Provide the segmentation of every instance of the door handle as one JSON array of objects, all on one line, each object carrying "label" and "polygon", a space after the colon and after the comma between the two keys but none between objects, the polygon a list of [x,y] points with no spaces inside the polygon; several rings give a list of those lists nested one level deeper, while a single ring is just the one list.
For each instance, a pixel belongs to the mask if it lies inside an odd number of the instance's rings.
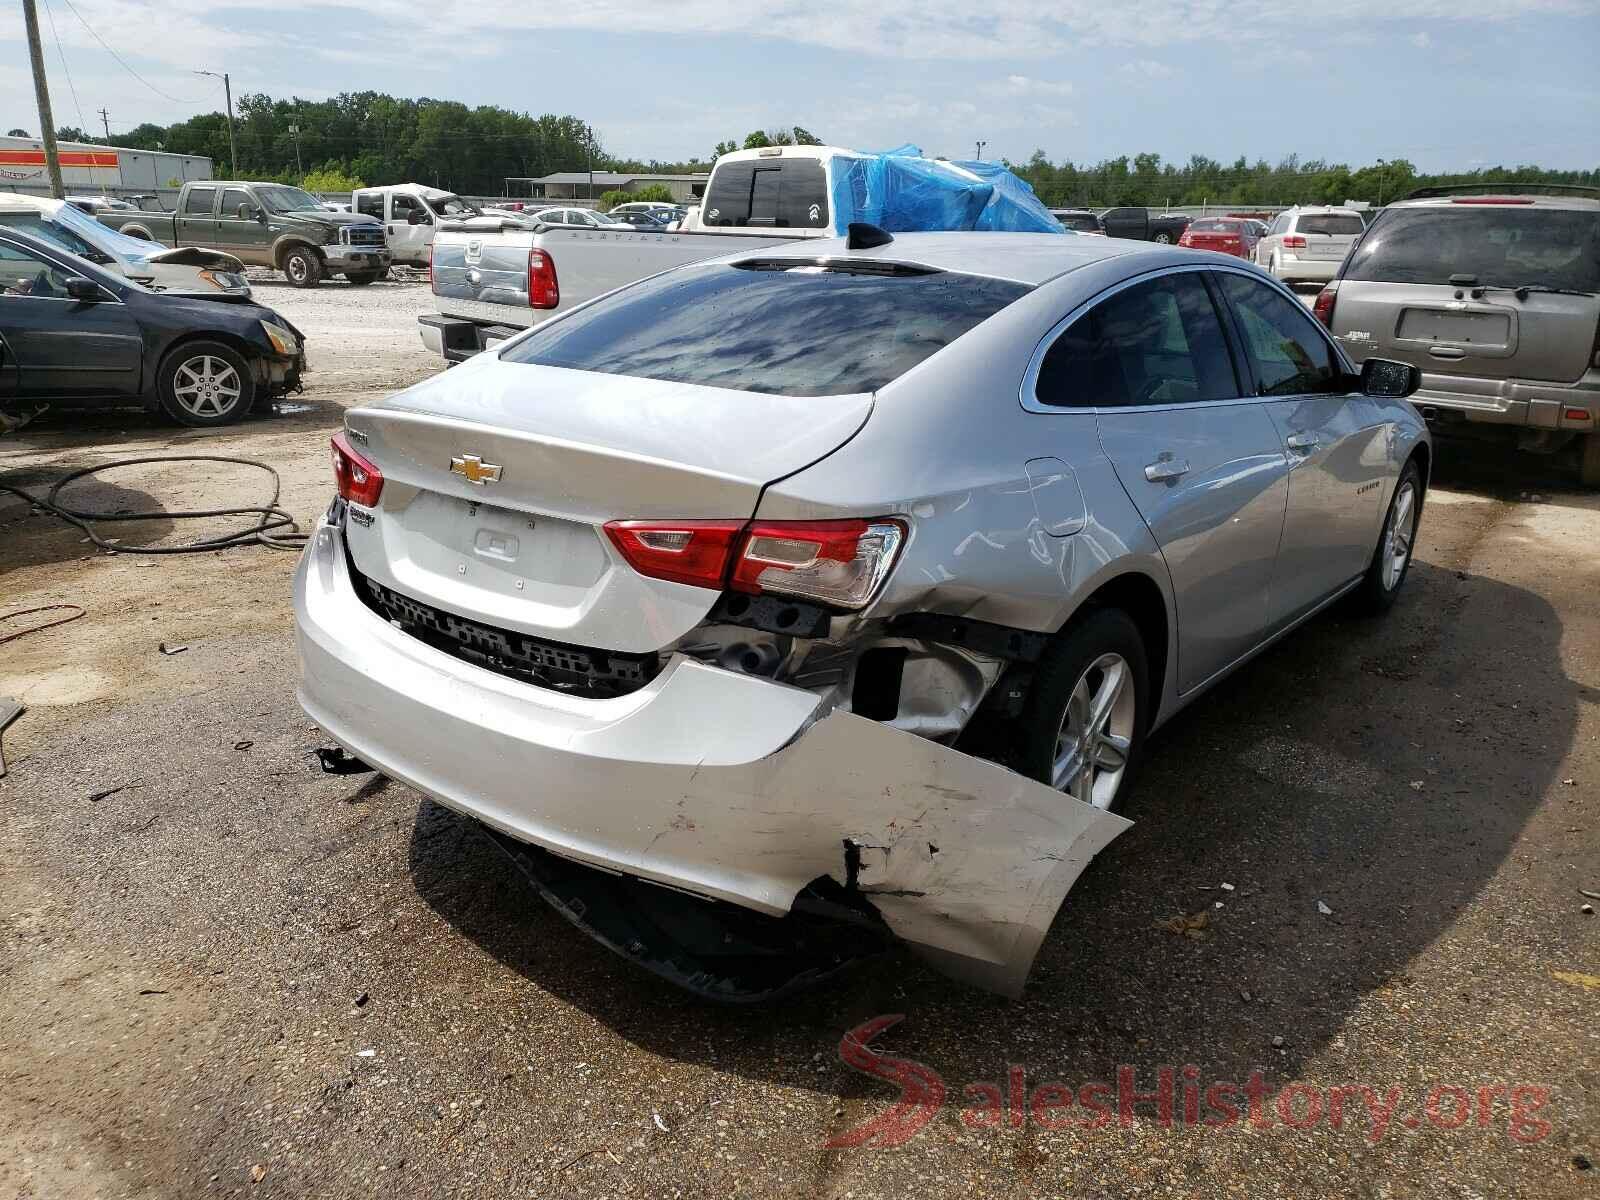
[{"label": "door handle", "polygon": [[1145,466],[1144,475],[1149,482],[1169,482],[1180,478],[1191,470],[1186,459],[1175,459],[1169,454],[1164,454],[1156,461]]},{"label": "door handle", "polygon": [[1460,360],[1466,358],[1466,351],[1460,347],[1448,346],[1430,346],[1428,352],[1432,357],[1445,360]]},{"label": "door handle", "polygon": [[1309,451],[1320,445],[1320,437],[1313,433],[1299,433],[1290,435],[1285,440],[1287,445],[1290,449],[1300,451]]}]

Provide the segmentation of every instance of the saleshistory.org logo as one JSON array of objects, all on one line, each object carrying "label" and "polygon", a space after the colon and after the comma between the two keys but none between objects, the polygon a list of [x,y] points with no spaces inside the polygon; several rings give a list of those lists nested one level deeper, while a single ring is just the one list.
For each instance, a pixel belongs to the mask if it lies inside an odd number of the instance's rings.
[{"label": "saleshistory.org logo", "polygon": [[[1023,1065],[1007,1067],[1005,1083],[982,1081],[966,1085],[960,1119],[969,1129],[1021,1128],[1030,1121],[1044,1130],[1126,1128],[1143,1121],[1166,1129],[1176,1125],[1219,1131],[1246,1124],[1255,1129],[1344,1128],[1346,1122],[1365,1126],[1370,1144],[1380,1143],[1394,1127],[1452,1130],[1472,1125],[1482,1129],[1503,1121],[1507,1134],[1519,1144],[1535,1144],[1550,1134],[1553,1125],[1539,1116],[1551,1096],[1550,1087],[1530,1084],[1436,1085],[1426,1093],[1418,1116],[1400,1085],[1381,1089],[1368,1084],[1316,1085],[1294,1081],[1274,1091],[1256,1071],[1244,1083],[1201,1080],[1197,1065],[1158,1067],[1141,1092],[1135,1067],[1119,1065],[1115,1082],[1044,1082],[1030,1088]],[[877,1016],[847,1031],[839,1043],[839,1058],[853,1069],[899,1088],[899,1099],[870,1119],[827,1140],[827,1148],[900,1147],[919,1134],[944,1107],[948,1088],[936,1069],[914,1060],[890,1056],[873,1046],[875,1038],[902,1020],[904,1013]]]}]

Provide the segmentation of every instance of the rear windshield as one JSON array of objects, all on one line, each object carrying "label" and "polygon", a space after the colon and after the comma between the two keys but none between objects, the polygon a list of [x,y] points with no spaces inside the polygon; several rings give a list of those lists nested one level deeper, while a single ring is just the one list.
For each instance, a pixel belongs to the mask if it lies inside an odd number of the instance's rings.
[{"label": "rear windshield", "polygon": [[1243,223],[1236,220],[1222,219],[1199,219],[1189,223],[1188,232],[1207,232],[1238,233],[1242,227]]},{"label": "rear windshield", "polygon": [[815,158],[767,159],[729,162],[715,169],[702,208],[701,225],[719,227],[826,228],[830,219],[823,164]]},{"label": "rear windshield", "polygon": [[1099,229],[1099,220],[1091,214],[1068,214],[1057,216],[1058,223],[1069,230],[1080,231],[1093,231]]},{"label": "rear windshield", "polygon": [[754,266],[718,264],[690,267],[653,277],[548,325],[502,352],[502,360],[764,393],[803,397],[869,392],[879,389],[1030,290],[1021,283],[957,273],[867,274],[789,261]]},{"label": "rear windshield", "polygon": [[1349,261],[1343,277],[1361,281],[1448,285],[1451,275],[1475,275],[1479,284],[1512,287],[1528,284],[1590,292],[1600,291],[1600,212],[1517,206],[1461,206],[1388,210],[1376,221]]},{"label": "rear windshield", "polygon": [[1346,214],[1310,214],[1300,216],[1295,227],[1297,232],[1301,233],[1335,235],[1359,235],[1365,227],[1359,215],[1355,213]]}]

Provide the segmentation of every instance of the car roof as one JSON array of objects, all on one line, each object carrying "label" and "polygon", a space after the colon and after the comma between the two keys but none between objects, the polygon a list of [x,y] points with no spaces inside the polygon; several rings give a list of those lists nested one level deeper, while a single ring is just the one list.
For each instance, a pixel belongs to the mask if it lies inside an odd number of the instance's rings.
[{"label": "car roof", "polygon": [[1435,196],[1391,202],[1386,209],[1407,209],[1424,208],[1451,209],[1464,206],[1479,207],[1495,207],[1499,205],[1524,208],[1530,207],[1574,211],[1600,211],[1600,197],[1569,195],[1551,195],[1532,193],[1505,194],[1495,192],[1491,185],[1483,191],[1449,196]]},{"label": "car roof", "polygon": [[1009,279],[1034,286],[1086,265],[1113,258],[1138,256],[1150,260],[1150,266],[1213,261],[1215,256],[1152,243],[1070,234],[955,231],[893,234],[893,241],[873,248],[849,249],[847,239],[831,238],[757,248],[727,256],[723,262],[753,261],[758,259],[835,260],[871,260],[907,264],[972,275]]},{"label": "car roof", "polygon": [[1309,205],[1305,206],[1297,206],[1290,210],[1295,215],[1313,215],[1346,214],[1360,217],[1360,210],[1355,209],[1340,205]]}]

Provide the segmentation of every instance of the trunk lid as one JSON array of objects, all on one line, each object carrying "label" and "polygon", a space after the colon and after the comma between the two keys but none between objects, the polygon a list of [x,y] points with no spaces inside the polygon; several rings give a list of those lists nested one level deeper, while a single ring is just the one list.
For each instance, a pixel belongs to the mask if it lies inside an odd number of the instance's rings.
[{"label": "trunk lid", "polygon": [[385,587],[458,616],[566,644],[642,654],[669,646],[706,617],[719,592],[639,575],[622,560],[602,530],[606,521],[629,519],[748,519],[765,486],[819,460],[855,435],[872,411],[871,395],[797,398],[499,361],[489,353],[407,391],[346,415],[354,447],[382,470],[385,485],[376,511],[353,511],[347,541],[356,570]]}]

